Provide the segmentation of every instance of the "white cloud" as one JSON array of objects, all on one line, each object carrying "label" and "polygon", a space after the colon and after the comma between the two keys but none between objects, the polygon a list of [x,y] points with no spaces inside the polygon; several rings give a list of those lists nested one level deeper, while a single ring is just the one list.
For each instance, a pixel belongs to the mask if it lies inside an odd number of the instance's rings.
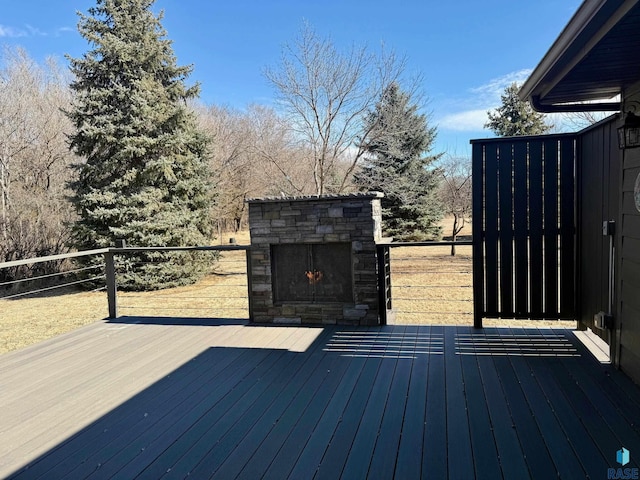
[{"label": "white cloud", "polygon": [[26,31],[3,25],[0,24],[0,38],[13,38],[24,37],[28,35]]},{"label": "white cloud", "polygon": [[[42,30],[29,24],[25,24],[23,28],[19,28],[3,25],[0,24],[0,38],[13,38],[36,37],[46,37],[50,35],[50,33]],[[54,34],[56,36],[64,32],[73,30],[67,27],[63,27],[56,30]]]},{"label": "white cloud", "polygon": [[45,32],[31,25],[27,24],[25,27],[29,33],[29,36],[46,36],[49,35]]},{"label": "white cloud", "polygon": [[56,30],[54,35],[56,36],[59,36],[63,34],[76,31],[76,28],[68,27],[61,27],[57,29]]},{"label": "white cloud", "polygon": [[521,69],[490,80],[486,83],[476,87],[470,88],[465,96],[448,100],[441,110],[445,109],[453,113],[444,113],[438,120],[438,128],[442,130],[477,132],[484,130],[484,125],[487,121],[487,111],[492,110],[499,106],[501,102],[501,95],[507,86],[513,83],[523,83],[531,73],[532,69]]},{"label": "white cloud", "polygon": [[478,109],[474,110],[470,110],[447,115],[446,115],[439,120],[439,128],[454,131],[479,131],[484,129],[484,125],[487,121],[487,109]]},{"label": "white cloud", "polygon": [[475,96],[477,100],[482,102],[491,108],[495,106],[499,105],[501,95],[508,86],[515,82],[516,83],[521,84],[528,78],[532,71],[531,69],[523,69],[518,71],[508,73],[500,77],[495,78],[483,85],[471,89],[470,92]]}]

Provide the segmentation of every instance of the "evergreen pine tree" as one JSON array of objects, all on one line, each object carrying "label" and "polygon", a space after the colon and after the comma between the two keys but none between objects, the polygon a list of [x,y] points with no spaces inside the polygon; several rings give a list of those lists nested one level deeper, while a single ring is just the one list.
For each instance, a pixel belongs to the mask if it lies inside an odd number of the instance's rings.
[{"label": "evergreen pine tree", "polygon": [[432,165],[441,155],[425,155],[431,150],[436,134],[436,127],[429,127],[426,116],[418,112],[418,106],[412,103],[410,95],[402,91],[397,84],[393,83],[385,91],[373,110],[368,115],[365,122],[365,131],[369,133],[363,145],[367,153],[367,162],[353,180],[361,190],[382,191],[385,196],[382,200],[383,228],[384,234],[400,240],[422,240],[436,237],[441,233],[437,224],[442,217],[442,210],[436,195],[439,177]]},{"label": "evergreen pine tree", "polygon": [[[79,31],[92,47],[82,58],[70,60],[75,79],[71,86],[76,97],[69,115],[76,129],[70,137],[72,149],[86,161],[79,166],[79,176],[73,185],[75,193],[74,200],[79,216],[74,232],[78,249],[100,248],[113,245],[116,239],[124,239],[129,246],[180,246],[209,244],[212,232],[209,215],[211,202],[207,165],[204,156],[208,141],[197,129],[195,115],[186,107],[186,100],[198,96],[198,86],[187,88],[184,82],[192,67],[177,66],[171,43],[161,25],[162,15],[155,16],[150,9],[155,0],[97,0],[97,6],[89,9],[89,16],[80,14]],[[123,273],[119,278],[119,285],[129,289],[155,289],[190,283],[203,273],[206,261],[211,264],[211,257],[170,253],[150,253],[123,257]]]},{"label": "evergreen pine tree", "polygon": [[505,90],[501,97],[502,103],[500,107],[496,108],[495,113],[487,112],[489,120],[483,127],[491,129],[497,136],[509,136],[540,135],[548,132],[554,126],[546,123],[544,114],[535,111],[529,103],[520,99],[518,95],[519,87],[517,83],[513,83],[504,89]]}]

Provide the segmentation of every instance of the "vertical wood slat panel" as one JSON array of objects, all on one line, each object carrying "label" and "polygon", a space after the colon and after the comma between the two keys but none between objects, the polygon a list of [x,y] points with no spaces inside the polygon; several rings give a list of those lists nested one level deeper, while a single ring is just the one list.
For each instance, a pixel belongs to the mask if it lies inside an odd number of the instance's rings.
[{"label": "vertical wood slat panel", "polygon": [[484,238],[485,256],[485,285],[486,297],[485,312],[487,316],[495,317],[499,317],[498,292],[498,219],[498,170],[497,145],[487,145],[485,153],[485,230]]},{"label": "vertical wood slat panel", "polygon": [[472,209],[473,213],[472,218],[473,252],[473,278],[474,318],[474,326],[479,329],[482,325],[482,319],[485,313],[485,303],[484,260],[483,247],[484,225],[484,185],[485,181],[484,170],[484,152],[485,148],[483,144],[477,143],[472,145]]},{"label": "vertical wood slat panel", "polygon": [[500,143],[498,151],[498,159],[499,181],[498,189],[499,195],[499,263],[500,301],[500,312],[505,316],[513,316],[513,216],[513,191],[512,178],[513,164],[512,143]]},{"label": "vertical wood slat panel", "polygon": [[545,317],[556,318],[558,311],[558,194],[558,141],[554,140],[544,141],[544,287],[544,294],[545,302],[544,309]]},{"label": "vertical wood slat panel", "polygon": [[528,264],[528,196],[527,174],[528,158],[528,142],[519,142],[514,145],[514,241],[515,263],[515,305],[514,312],[516,317],[528,317],[528,293],[529,287]]},{"label": "vertical wood slat panel", "polygon": [[560,154],[560,256],[560,318],[574,318],[576,313],[575,254],[575,178],[576,142],[572,139],[565,139],[561,141]]},{"label": "vertical wood slat panel", "polygon": [[473,213],[474,239],[474,290],[475,326],[481,326],[481,316],[541,319],[548,318],[574,318],[576,313],[575,285],[576,279],[576,205],[575,201],[576,137],[563,135],[534,137],[473,143],[474,167],[474,209]]},{"label": "vertical wood slat panel", "polygon": [[543,286],[543,244],[542,239],[543,227],[542,223],[543,213],[542,208],[543,180],[542,176],[543,170],[542,144],[538,142],[531,142],[529,146],[529,240],[529,272],[530,300],[529,313],[530,318],[543,318],[543,302],[542,298]]}]

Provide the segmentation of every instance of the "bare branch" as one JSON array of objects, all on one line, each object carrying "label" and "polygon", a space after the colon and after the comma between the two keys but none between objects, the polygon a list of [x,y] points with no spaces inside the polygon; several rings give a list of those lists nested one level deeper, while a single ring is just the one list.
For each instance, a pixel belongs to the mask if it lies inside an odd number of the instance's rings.
[{"label": "bare branch", "polygon": [[[319,37],[309,25],[305,24],[296,40],[283,49],[281,61],[277,67],[265,69],[265,76],[277,92],[279,102],[296,137],[305,143],[312,154],[313,172],[317,195],[332,191],[341,192],[347,188],[348,181],[362,155],[359,145],[362,141],[363,118],[374,105],[388,84],[399,77],[404,68],[404,59],[398,60],[393,53],[388,54],[383,50],[376,56],[364,48],[352,47],[345,52],[338,51],[329,39]],[[332,184],[328,181],[333,178],[338,180]]]}]

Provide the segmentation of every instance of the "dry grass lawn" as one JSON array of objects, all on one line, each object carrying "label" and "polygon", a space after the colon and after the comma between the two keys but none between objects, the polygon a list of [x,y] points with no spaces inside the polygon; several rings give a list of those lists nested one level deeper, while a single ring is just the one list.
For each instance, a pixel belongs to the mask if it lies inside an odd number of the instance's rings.
[{"label": "dry grass lawn", "polygon": [[[395,323],[454,325],[469,325],[473,324],[471,247],[457,247],[457,256],[451,257],[449,247],[400,247],[391,249],[393,309],[397,311]],[[156,292],[138,293],[121,292],[118,296],[119,315],[126,316],[248,318],[245,251],[224,252],[214,272],[195,285]],[[74,292],[13,300],[0,300],[0,353],[16,350],[105,318],[107,314],[107,301],[105,292]],[[573,329],[575,322],[534,321],[530,322],[514,321],[517,326],[554,326]],[[249,244],[248,231],[233,235],[240,244]],[[484,320],[487,326],[508,325],[506,320]],[[450,223],[445,223],[444,235],[449,235]],[[461,234],[471,235],[468,226]],[[222,241],[228,242],[229,234]]]}]

